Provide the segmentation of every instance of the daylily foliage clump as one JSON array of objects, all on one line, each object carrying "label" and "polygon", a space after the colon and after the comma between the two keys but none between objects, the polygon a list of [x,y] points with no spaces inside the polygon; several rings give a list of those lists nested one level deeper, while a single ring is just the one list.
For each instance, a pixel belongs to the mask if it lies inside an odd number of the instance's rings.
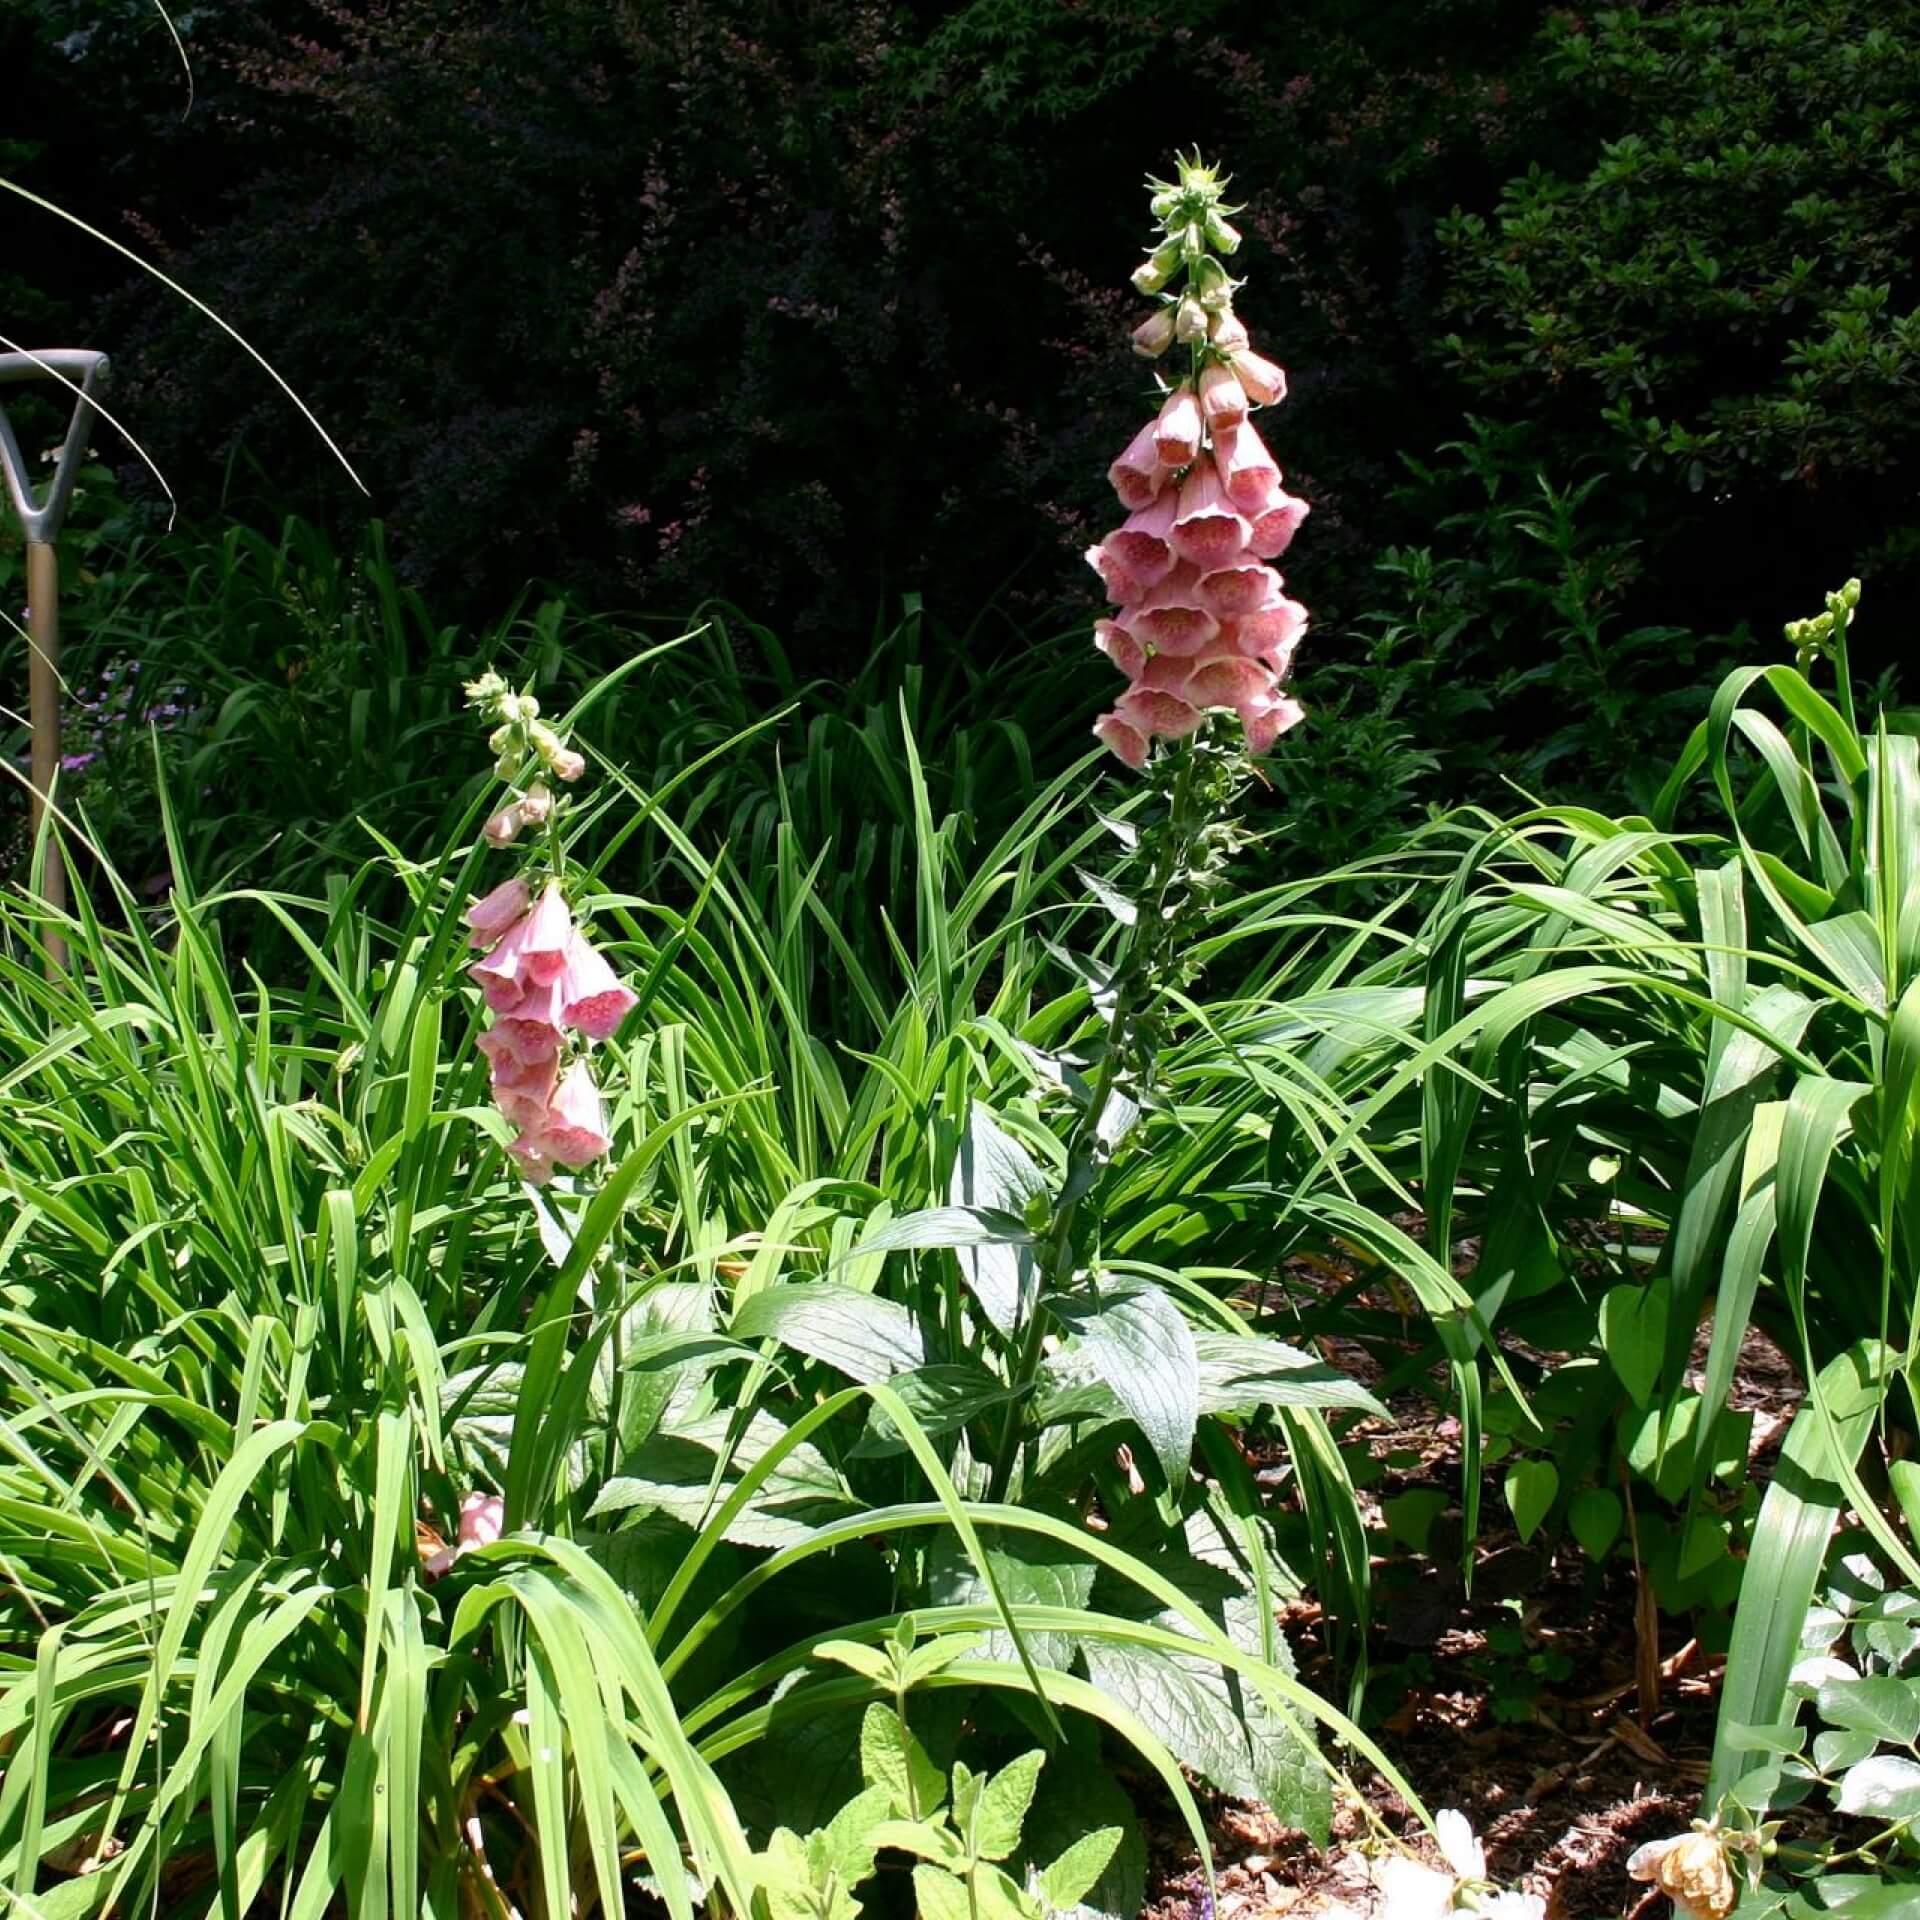
[{"label": "daylily foliage clump", "polygon": [[1085,556],[1105,584],[1115,612],[1095,625],[1095,643],[1127,678],[1129,688],[1093,730],[1129,767],[1143,767],[1154,738],[1178,740],[1194,733],[1210,710],[1230,710],[1239,717],[1249,750],[1260,754],[1303,716],[1301,706],[1283,690],[1308,611],[1285,593],[1282,576],[1268,563],[1285,552],[1309,507],[1282,487],[1281,473],[1250,415],[1285,399],[1285,371],[1256,351],[1232,304],[1237,285],[1220,261],[1241,243],[1222,200],[1223,178],[1196,158],[1180,161],[1178,183],[1149,181],[1162,237],[1133,276],[1135,286],[1161,303],[1133,332],[1135,351],[1147,359],[1185,359],[1176,377],[1161,380],[1162,404],[1109,469],[1109,479],[1129,517]]}]

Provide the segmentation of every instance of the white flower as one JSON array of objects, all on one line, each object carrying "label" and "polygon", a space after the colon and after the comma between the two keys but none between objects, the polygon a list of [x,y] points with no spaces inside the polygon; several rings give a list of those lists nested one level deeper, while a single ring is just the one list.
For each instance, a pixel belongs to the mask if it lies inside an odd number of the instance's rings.
[{"label": "white flower", "polygon": [[1457,1878],[1463,1880],[1483,1880],[1486,1876],[1485,1850],[1473,1834],[1467,1818],[1456,1810],[1443,1810],[1436,1816],[1435,1833],[1442,1852]]},{"label": "white flower", "polygon": [[1448,1864],[1446,1869],[1434,1868],[1401,1853],[1376,1861],[1370,1873],[1373,1887],[1382,1898],[1382,1912],[1393,1920],[1464,1920],[1467,1915],[1481,1920],[1546,1920],[1545,1901],[1539,1896],[1516,1891],[1500,1891],[1487,1884],[1487,1858],[1466,1817],[1455,1810],[1443,1810],[1435,1817],[1434,1835]]},{"label": "white flower", "polygon": [[1397,1920],[1450,1920],[1456,1883],[1453,1874],[1431,1868],[1409,1856],[1394,1854],[1374,1863],[1371,1882],[1382,1897],[1382,1911]]}]

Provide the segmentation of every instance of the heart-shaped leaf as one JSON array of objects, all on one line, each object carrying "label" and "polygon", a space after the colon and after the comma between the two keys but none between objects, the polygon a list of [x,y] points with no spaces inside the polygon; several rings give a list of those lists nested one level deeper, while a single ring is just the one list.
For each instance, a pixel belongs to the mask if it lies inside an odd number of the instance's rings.
[{"label": "heart-shaped leaf", "polygon": [[1548,1460],[1535,1458],[1518,1461],[1509,1469],[1505,1478],[1504,1491],[1520,1540],[1524,1543],[1530,1539],[1550,1510],[1559,1491],[1558,1469]]},{"label": "heart-shaped leaf", "polygon": [[1588,1488],[1574,1496],[1569,1506],[1567,1519],[1570,1532],[1586,1554],[1596,1562],[1603,1560],[1620,1536],[1624,1517],[1622,1502],[1617,1495],[1606,1489]]},{"label": "heart-shaped leaf", "polygon": [[1602,1300],[1599,1317],[1602,1343],[1613,1370],[1637,1406],[1646,1407],[1659,1378],[1667,1334],[1670,1287],[1664,1277],[1644,1286],[1628,1284],[1612,1288]]}]

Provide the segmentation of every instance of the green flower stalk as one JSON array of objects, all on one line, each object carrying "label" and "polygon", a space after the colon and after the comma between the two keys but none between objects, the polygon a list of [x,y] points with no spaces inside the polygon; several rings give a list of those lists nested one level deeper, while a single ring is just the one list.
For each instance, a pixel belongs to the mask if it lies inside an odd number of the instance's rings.
[{"label": "green flower stalk", "polygon": [[[1193,981],[1203,921],[1242,838],[1235,807],[1257,755],[1302,715],[1282,688],[1307,617],[1268,562],[1285,550],[1308,508],[1281,488],[1279,473],[1248,416],[1285,396],[1285,374],[1255,353],[1231,302],[1237,287],[1216,256],[1238,248],[1219,174],[1196,158],[1180,160],[1177,182],[1149,181],[1160,234],[1132,281],[1160,304],[1132,333],[1136,354],[1183,363],[1181,375],[1161,382],[1159,410],[1109,472],[1129,519],[1087,554],[1116,607],[1095,629],[1096,643],[1128,680],[1127,691],[1094,730],[1128,767],[1146,772],[1152,791],[1119,828],[1128,850],[1120,872],[1095,890],[1121,924],[1112,953],[1085,968],[1104,1030],[1078,1083],[1085,1091],[1067,1141],[1065,1178],[1040,1231],[1038,1264],[1044,1286],[1057,1298],[1081,1291],[1080,1278],[1096,1271],[1100,1204],[1106,1172],[1134,1117],[1151,1098],[1155,1060],[1174,998]],[[1022,1408],[1044,1361],[1047,1316],[1035,1304],[1018,1331],[1011,1370],[1012,1395],[992,1463],[992,1496],[1005,1496],[1019,1461]]]}]

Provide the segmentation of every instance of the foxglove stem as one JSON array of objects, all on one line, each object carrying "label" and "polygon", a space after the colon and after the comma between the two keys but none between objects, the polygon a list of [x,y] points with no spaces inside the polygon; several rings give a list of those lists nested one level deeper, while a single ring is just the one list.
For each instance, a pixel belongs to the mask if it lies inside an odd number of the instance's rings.
[{"label": "foxglove stem", "polygon": [[989,1500],[1004,1499],[1019,1451],[1023,1419],[1044,1352],[1045,1315],[1041,1304],[1047,1291],[1064,1292],[1072,1282],[1074,1229],[1082,1202],[1096,1195],[1105,1171],[1100,1154],[1100,1127],[1122,1073],[1132,1067],[1143,1013],[1149,1010],[1161,979],[1165,953],[1177,918],[1176,888],[1187,872],[1187,853],[1200,822],[1193,817],[1196,751],[1190,744],[1169,751],[1160,764],[1173,772],[1168,812],[1157,833],[1148,882],[1133,924],[1123,927],[1112,980],[1114,998],[1106,1045],[1089,1097],[1069,1137],[1064,1180],[1042,1240],[1044,1250],[1025,1322],[1020,1328],[1008,1404],[992,1472]]}]

